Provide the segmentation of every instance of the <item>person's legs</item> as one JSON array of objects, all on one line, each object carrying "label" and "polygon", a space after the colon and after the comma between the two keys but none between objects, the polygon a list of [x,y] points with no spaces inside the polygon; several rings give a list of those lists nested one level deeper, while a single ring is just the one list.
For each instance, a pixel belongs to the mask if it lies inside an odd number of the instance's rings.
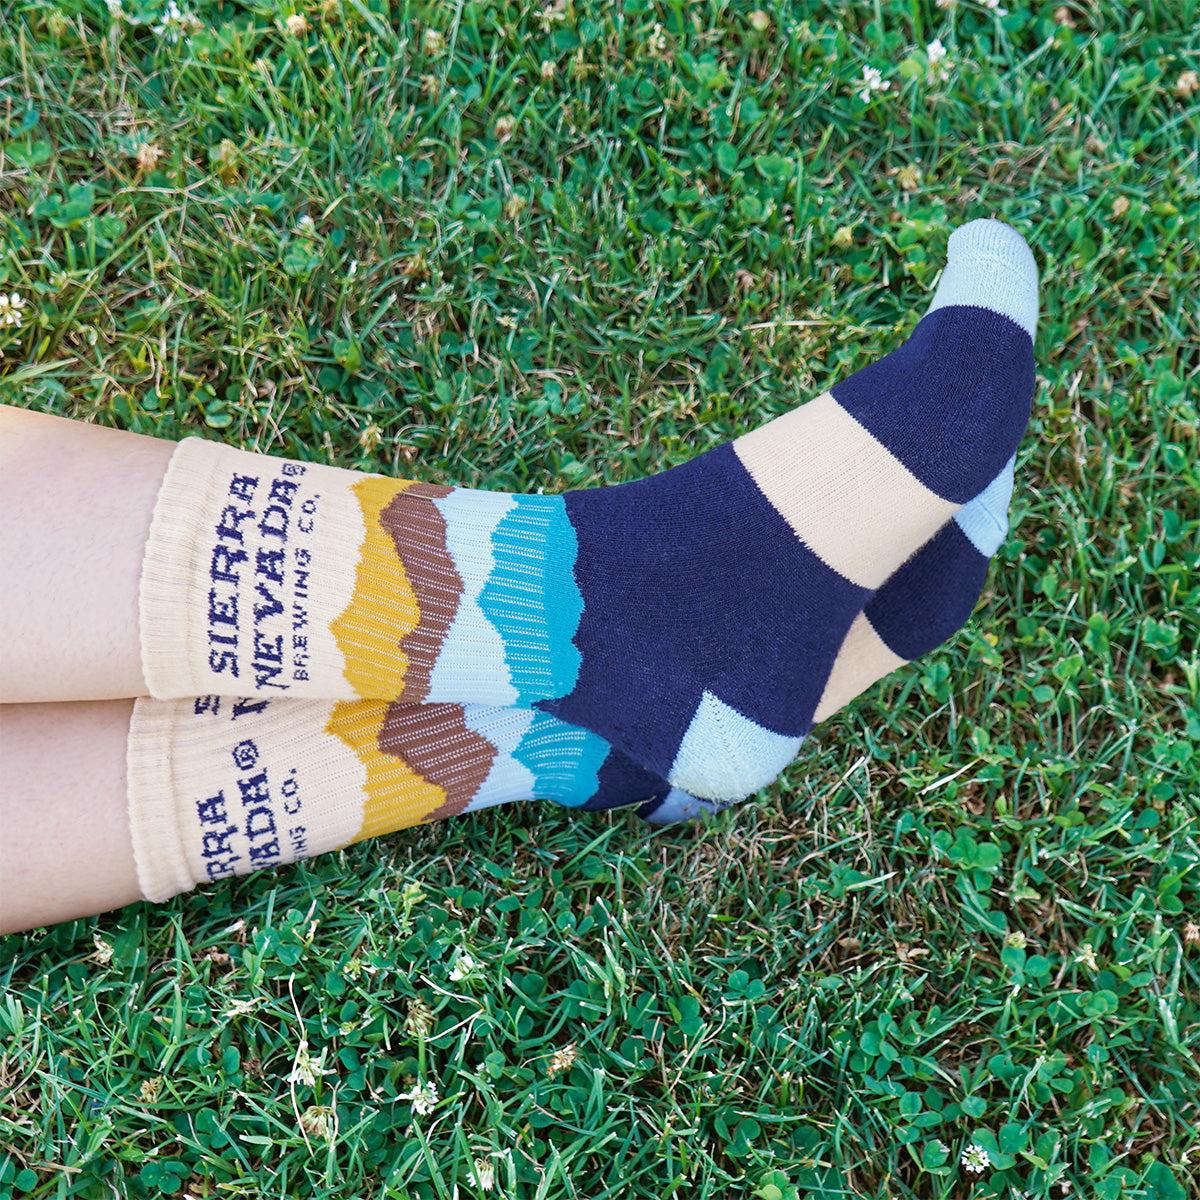
[{"label": "person's legs", "polygon": [[108,701],[0,706],[0,934],[90,915],[141,899],[164,900],[199,883],[292,862],[372,837],[498,804],[537,799],[594,810],[666,798],[672,791],[587,732],[529,710],[469,708],[454,705],[402,706],[366,702],[272,701],[209,697],[188,701]]},{"label": "person's legs", "polygon": [[[686,819],[716,808],[647,773],[595,735],[539,711],[456,705],[206,698],[182,701],[139,700],[132,715],[124,704],[49,704],[0,709],[7,746],[0,789],[0,827],[15,830],[0,856],[0,925],[14,928],[96,911],[141,896],[159,901],[206,881],[279,865],[364,839],[491,805],[537,798],[589,811],[639,803],[638,813],[656,824]],[[881,676],[948,637],[967,618],[981,590],[989,558],[1004,538],[1012,465],[876,592],[841,649],[817,713],[823,719]],[[65,744],[72,754],[50,758]]]},{"label": "person's legs", "polygon": [[132,701],[0,706],[0,932],[9,932],[99,913],[140,899],[127,813],[126,752]]},{"label": "person's legs", "polygon": [[123,698],[146,694],[139,647],[138,586],[152,511],[173,447],[172,443],[0,405],[0,560],[4,565],[4,585],[0,592],[0,702]]}]

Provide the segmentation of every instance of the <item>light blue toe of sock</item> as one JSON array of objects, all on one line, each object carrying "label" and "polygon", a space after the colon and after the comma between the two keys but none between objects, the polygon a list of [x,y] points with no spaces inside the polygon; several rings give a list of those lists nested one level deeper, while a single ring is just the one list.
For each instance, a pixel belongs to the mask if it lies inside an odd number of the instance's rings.
[{"label": "light blue toe of sock", "polygon": [[1004,223],[989,219],[972,221],[955,230],[949,239],[948,260],[929,311],[955,306],[966,306],[986,308],[1010,318],[1034,339],[1038,314],[1038,271],[1032,252],[1019,233]]},{"label": "light blue toe of sock", "polygon": [[692,820],[701,817],[718,813],[728,805],[700,799],[677,788],[672,788],[659,804],[644,818],[653,825],[668,825]]}]

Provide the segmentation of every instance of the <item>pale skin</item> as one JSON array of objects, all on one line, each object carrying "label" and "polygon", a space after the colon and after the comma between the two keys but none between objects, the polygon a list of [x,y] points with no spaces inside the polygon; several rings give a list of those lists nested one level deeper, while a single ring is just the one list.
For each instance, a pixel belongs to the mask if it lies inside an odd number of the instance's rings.
[{"label": "pale skin", "polygon": [[137,595],[140,568],[154,502],[173,447],[172,443],[0,405],[0,535],[0,562],[5,563],[5,583],[0,595],[0,933],[91,915],[140,899],[125,809],[125,745],[133,698],[146,693],[139,652]]},{"label": "pale skin", "polygon": [[0,596],[0,700],[4,703],[123,699],[147,694],[140,661],[137,598],[141,564],[155,499],[174,446],[169,442],[0,405],[0,512],[10,517],[0,522],[0,560],[6,564],[7,584]]},{"label": "pale skin", "polygon": [[0,932],[7,933],[105,911],[140,899],[126,810],[125,747],[133,700],[109,701],[3,705],[0,714]]}]

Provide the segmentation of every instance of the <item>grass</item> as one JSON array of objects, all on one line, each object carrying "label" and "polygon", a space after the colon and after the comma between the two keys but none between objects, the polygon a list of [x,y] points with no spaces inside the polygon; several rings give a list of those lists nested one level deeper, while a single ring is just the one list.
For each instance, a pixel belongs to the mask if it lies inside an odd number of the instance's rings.
[{"label": "grass", "polygon": [[[126,0],[120,21],[98,0],[0,0],[0,287],[27,300],[22,325],[0,329],[0,399],[166,437],[204,431],[260,450],[493,488],[552,489],[631,478],[679,461],[787,407],[897,343],[926,304],[954,224],[994,213],[1027,233],[1044,273],[1038,385],[1007,541],[969,627],[821,728],[775,790],[705,825],[653,833],[622,813],[579,819],[545,804],[485,813],[191,895],[7,939],[0,946],[0,1193],[32,1196],[447,1197],[483,1194],[477,1159],[505,1197],[1010,1197],[1180,1200],[1200,1195],[1200,706],[1197,420],[1198,132],[1199,5],[1192,0],[1018,2],[1003,16],[972,0],[845,3],[743,3],[576,0],[559,9],[518,2],[197,0],[194,27],[172,40],[158,0]],[[925,47],[939,37],[950,52],[948,78],[932,78]],[[865,103],[856,95],[868,64],[891,85]],[[439,1090],[432,1113],[413,1113],[413,1084]],[[972,1143],[989,1151],[979,1176],[959,1164]],[[464,980],[449,977],[464,949],[478,965]]]}]

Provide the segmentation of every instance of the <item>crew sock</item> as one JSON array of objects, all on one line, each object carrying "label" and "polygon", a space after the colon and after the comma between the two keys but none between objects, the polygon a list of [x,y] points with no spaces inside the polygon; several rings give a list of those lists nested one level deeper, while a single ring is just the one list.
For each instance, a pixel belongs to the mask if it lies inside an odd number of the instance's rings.
[{"label": "crew sock", "polygon": [[212,695],[188,700],[135,702],[127,753],[128,812],[140,887],[146,899],[160,901],[202,883],[288,863],[382,834],[503,803],[542,798],[568,807],[597,809],[664,799],[672,790],[593,734],[536,710],[447,704],[405,705],[398,702],[233,698]]}]

